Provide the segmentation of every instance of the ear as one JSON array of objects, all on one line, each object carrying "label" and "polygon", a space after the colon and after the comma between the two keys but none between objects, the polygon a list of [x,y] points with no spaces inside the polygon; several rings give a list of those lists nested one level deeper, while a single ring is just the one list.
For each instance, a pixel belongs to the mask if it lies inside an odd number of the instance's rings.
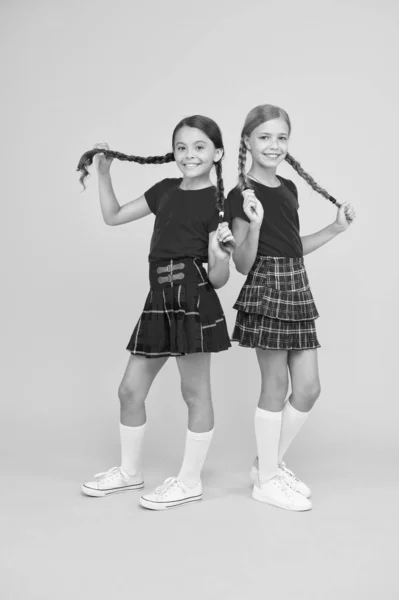
[{"label": "ear", "polygon": [[251,148],[249,142],[249,138],[248,136],[244,136],[244,142],[247,149],[247,150],[251,150]]},{"label": "ear", "polygon": [[222,149],[216,149],[215,152],[214,158],[214,162],[218,162],[222,159],[224,152]]}]

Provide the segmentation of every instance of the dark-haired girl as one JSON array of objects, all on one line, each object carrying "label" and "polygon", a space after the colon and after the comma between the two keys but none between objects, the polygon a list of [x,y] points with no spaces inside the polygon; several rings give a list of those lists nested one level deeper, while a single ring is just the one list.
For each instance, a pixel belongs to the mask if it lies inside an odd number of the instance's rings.
[{"label": "dark-haired girl", "polygon": [[[285,160],[320,194],[337,204],[335,200],[308,175],[288,152],[291,124],[287,113],[279,107],[261,104],[249,112],[242,130],[239,154],[239,184],[227,195],[233,221],[232,229],[237,246],[234,252],[234,261],[239,272],[248,276],[234,307],[238,311],[233,337],[242,347],[255,348],[261,373],[261,393],[255,417],[255,431],[258,454],[251,471],[254,499],[289,510],[303,511],[311,509],[311,489],[288,469],[283,461],[284,455],[305,422],[320,392],[317,358],[318,341],[315,328],[315,320],[318,314],[311,292],[303,260],[303,256],[319,248],[347,229],[355,214],[349,202],[340,205],[334,222],[316,233],[301,238],[299,229],[297,188],[293,182],[276,174],[277,167]],[[252,156],[252,165],[246,173],[247,151]],[[292,393],[286,400],[290,373]]]},{"label": "dark-haired girl", "polygon": [[[127,347],[131,355],[119,389],[120,411],[121,465],[99,474],[91,481],[82,485],[82,491],[89,496],[101,496],[122,491],[142,489],[144,485],[141,463],[141,456],[146,420],[145,401],[153,381],[170,356],[175,357],[180,374],[182,394],[188,408],[188,428],[183,462],[178,477],[170,477],[152,492],[141,497],[140,505],[153,510],[166,509],[202,499],[201,471],[212,439],[214,420],[210,384],[210,353],[226,350],[230,345],[224,314],[215,289],[224,286],[229,277],[229,258],[236,244],[227,223],[223,221],[224,195],[221,163],[224,151],[221,131],[212,119],[197,115],[182,120],[175,128],[172,138],[173,152],[160,157],[141,158],[110,151],[106,144],[100,144],[82,157],[78,166],[83,184],[94,155],[98,173],[100,203],[105,223],[112,226],[131,222],[154,213],[155,221],[149,256],[150,290],[142,312]],[[138,162],[143,164],[175,161],[183,176],[177,179],[164,179],[152,187],[139,198],[122,206],[118,203],[111,183],[110,168],[113,158]],[[210,177],[213,166],[216,170],[217,186],[213,186]],[[202,266],[208,262],[208,273]]]}]

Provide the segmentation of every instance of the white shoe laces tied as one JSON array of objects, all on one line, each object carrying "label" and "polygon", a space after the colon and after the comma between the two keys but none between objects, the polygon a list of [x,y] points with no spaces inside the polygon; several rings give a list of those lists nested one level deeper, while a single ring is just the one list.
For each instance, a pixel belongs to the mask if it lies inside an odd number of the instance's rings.
[{"label": "white shoe laces tied", "polygon": [[174,490],[179,489],[184,492],[182,484],[179,480],[174,477],[171,477],[166,479],[162,485],[158,486],[155,490],[155,495],[162,497],[166,497],[170,495]]},{"label": "white shoe laces tied", "polygon": [[275,484],[282,493],[290,500],[292,499],[295,493],[293,486],[289,484],[285,475],[284,474],[280,474],[275,477]]},{"label": "white shoe laces tied", "polygon": [[121,467],[113,467],[107,471],[99,473],[94,476],[96,480],[106,481],[114,479],[117,477],[121,477],[124,481],[125,478],[121,469]]},{"label": "white shoe laces tied", "polygon": [[283,473],[281,474],[285,476],[285,477],[287,484],[295,491],[297,491],[298,487],[299,480],[291,470],[287,468],[285,463],[283,462],[282,462],[278,464]]}]

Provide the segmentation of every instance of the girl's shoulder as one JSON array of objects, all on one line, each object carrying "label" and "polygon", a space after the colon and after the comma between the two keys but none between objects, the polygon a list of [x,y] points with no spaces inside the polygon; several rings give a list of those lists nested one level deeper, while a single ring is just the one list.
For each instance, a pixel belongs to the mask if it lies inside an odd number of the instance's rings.
[{"label": "girl's shoulder", "polygon": [[227,200],[233,200],[238,198],[238,199],[242,200],[242,193],[238,185],[238,184],[233,188],[231,189],[227,195]]},{"label": "girl's shoulder", "polygon": [[166,178],[158,182],[145,192],[144,196],[151,211],[156,215],[161,202],[165,198],[169,198],[170,194],[179,187],[182,180],[182,178]]},{"label": "girl's shoulder", "polygon": [[291,192],[295,194],[295,196],[298,196],[297,188],[295,184],[292,180],[288,179],[285,178],[279,175],[278,176],[278,177],[281,181]]},{"label": "girl's shoulder", "polygon": [[166,178],[162,180],[153,185],[150,189],[152,191],[156,191],[160,193],[162,193],[165,191],[179,187],[181,182],[182,182],[182,178]]}]

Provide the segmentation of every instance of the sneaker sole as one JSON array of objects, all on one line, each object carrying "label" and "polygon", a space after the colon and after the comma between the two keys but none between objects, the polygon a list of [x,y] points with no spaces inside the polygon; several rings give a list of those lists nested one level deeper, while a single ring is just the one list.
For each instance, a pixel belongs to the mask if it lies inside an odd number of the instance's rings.
[{"label": "sneaker sole", "polygon": [[172,502],[156,502],[148,500],[143,497],[141,497],[139,502],[141,506],[147,509],[154,510],[164,510],[184,505],[185,504],[196,502],[202,500],[202,494],[197,496],[196,496],[176,501]]},{"label": "sneaker sole", "polygon": [[[250,471],[250,480],[253,486],[254,485],[257,483],[258,478],[256,466],[255,468],[253,465]],[[312,495],[311,491],[309,488],[309,492],[305,493],[301,492],[298,490],[298,492],[302,494],[305,498],[310,499]]]},{"label": "sneaker sole", "polygon": [[253,499],[257,501],[271,505],[278,508],[291,511],[302,512],[307,511],[312,509],[312,505],[311,505],[307,507],[291,507],[282,505],[270,499],[263,496],[257,495],[256,491],[254,489],[252,496]]},{"label": "sneaker sole", "polygon": [[89,487],[84,484],[81,486],[81,490],[85,495],[93,497],[102,497],[113,494],[118,493],[129,491],[133,491],[140,490],[144,488],[144,482],[133,485],[120,488],[115,488],[107,490],[102,490],[94,489]]}]

